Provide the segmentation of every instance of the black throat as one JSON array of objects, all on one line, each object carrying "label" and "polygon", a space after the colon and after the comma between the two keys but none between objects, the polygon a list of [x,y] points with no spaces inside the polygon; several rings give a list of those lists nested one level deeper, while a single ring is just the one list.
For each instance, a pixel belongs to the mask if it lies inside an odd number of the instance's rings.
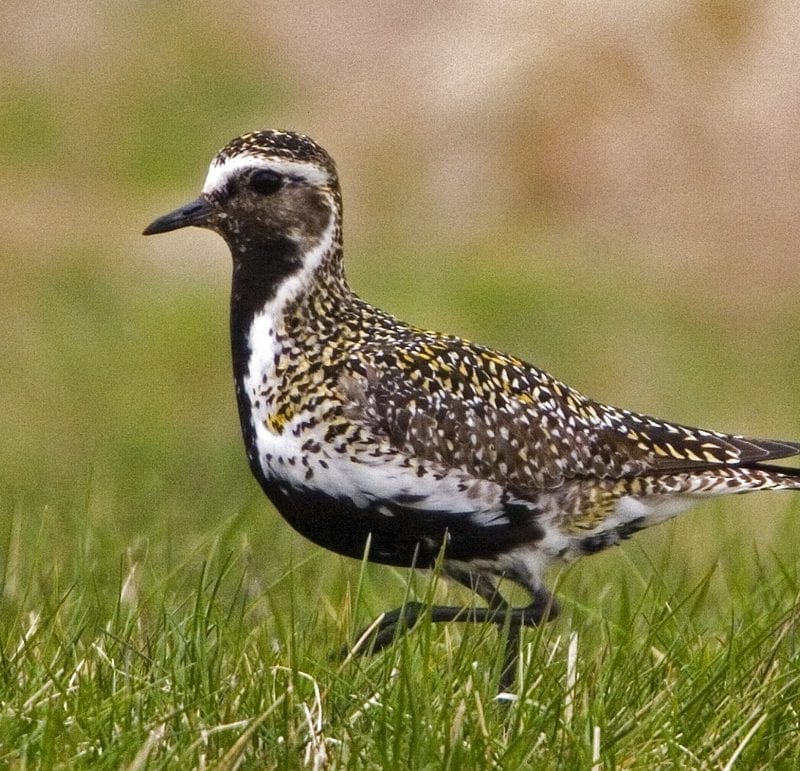
[{"label": "black throat", "polygon": [[233,261],[233,266],[230,308],[230,327],[233,370],[240,423],[251,466],[255,474],[258,465],[254,450],[254,432],[250,415],[251,407],[250,398],[244,387],[244,378],[247,374],[251,352],[248,342],[248,334],[254,318],[270,300],[274,299],[280,286],[302,268],[302,254],[296,242],[284,236],[250,241],[240,240],[230,244]]}]

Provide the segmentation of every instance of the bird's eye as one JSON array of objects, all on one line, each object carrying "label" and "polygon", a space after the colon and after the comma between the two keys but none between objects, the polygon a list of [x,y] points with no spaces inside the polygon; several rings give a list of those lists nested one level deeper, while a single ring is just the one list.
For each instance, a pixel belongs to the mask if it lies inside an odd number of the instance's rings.
[{"label": "bird's eye", "polygon": [[283,177],[276,172],[268,169],[262,169],[253,173],[250,180],[250,184],[253,189],[260,194],[265,195],[273,194],[279,190],[283,182]]}]

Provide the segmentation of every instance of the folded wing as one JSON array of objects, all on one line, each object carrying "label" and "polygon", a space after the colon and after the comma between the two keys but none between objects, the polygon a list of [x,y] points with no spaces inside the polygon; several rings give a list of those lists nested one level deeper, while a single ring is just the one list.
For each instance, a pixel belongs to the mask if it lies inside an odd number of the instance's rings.
[{"label": "folded wing", "polygon": [[616,479],[656,472],[698,471],[718,466],[749,466],[800,453],[800,444],[747,438],[675,424],[596,403],[537,369],[514,358],[452,338],[426,339],[410,350],[375,348],[371,353],[372,366],[363,367],[363,358],[355,360],[340,384],[347,398],[349,418],[361,421],[388,440],[399,451],[523,491],[554,489],[573,478]]}]

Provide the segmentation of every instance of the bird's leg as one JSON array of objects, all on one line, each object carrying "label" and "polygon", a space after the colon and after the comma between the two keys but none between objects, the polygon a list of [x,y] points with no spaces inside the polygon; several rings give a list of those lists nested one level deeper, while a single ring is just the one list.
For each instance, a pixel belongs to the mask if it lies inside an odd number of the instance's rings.
[{"label": "bird's leg", "polygon": [[[518,656],[519,635],[521,626],[535,627],[558,616],[558,605],[550,593],[541,586],[531,590],[533,601],[527,606],[512,608],[499,592],[495,584],[484,575],[458,570],[448,566],[447,575],[477,593],[489,606],[484,608],[433,605],[429,608],[432,623],[458,622],[465,623],[494,623],[500,627],[508,623],[508,636],[506,641],[504,662],[499,685],[500,692],[513,687]],[[413,628],[425,610],[424,604],[417,602],[408,602],[402,607],[389,611],[359,633],[356,644],[344,654],[372,654],[381,650]]]},{"label": "bird's leg", "polygon": [[455,580],[474,591],[485,600],[495,615],[495,622],[499,627],[508,623],[508,632],[505,645],[504,661],[498,688],[500,692],[509,691],[514,685],[518,656],[520,630],[521,626],[537,626],[556,617],[559,611],[557,603],[551,594],[541,586],[529,589],[533,600],[528,606],[513,608],[500,593],[496,585],[483,574],[455,570],[449,566],[448,575]]},{"label": "bird's leg", "polygon": [[[475,592],[486,601],[490,609],[494,610],[498,615],[502,614],[503,621],[505,625],[506,615],[511,607],[500,593],[496,584],[483,574],[471,572],[467,570],[462,571],[450,566],[448,574],[452,578]],[[520,625],[509,622],[508,632],[505,644],[503,667],[501,671],[498,687],[499,692],[507,691],[513,687],[518,656],[519,636]]]},{"label": "bird's leg", "polygon": [[[447,576],[470,589],[487,602],[490,608],[475,608],[455,606],[430,606],[431,622],[445,622],[456,621],[480,623],[492,619],[488,612],[504,612],[510,608],[493,582],[486,576],[449,565],[444,569]],[[359,632],[356,643],[351,650],[345,649],[344,654],[352,653],[369,655],[378,652],[411,630],[417,623],[425,606],[421,603],[411,601],[399,608],[387,612]]]},{"label": "bird's leg", "polygon": [[411,601],[400,607],[385,613],[357,634],[355,644],[349,649],[346,645],[342,652],[342,656],[353,655],[371,655],[382,650],[395,640],[400,638],[414,627],[425,607],[423,603]]},{"label": "bird's leg", "polygon": [[509,624],[506,642],[504,663],[498,687],[499,693],[510,691],[514,686],[517,664],[519,656],[519,644],[520,630],[522,626],[529,626],[534,627],[556,618],[559,612],[558,604],[550,592],[541,587],[531,590],[533,599],[529,605],[519,608],[509,608],[508,613]]},{"label": "bird's leg", "polygon": [[516,673],[519,656],[520,624],[509,624],[505,645],[503,668],[502,668],[498,685],[498,693],[504,693],[512,690],[516,679]]}]

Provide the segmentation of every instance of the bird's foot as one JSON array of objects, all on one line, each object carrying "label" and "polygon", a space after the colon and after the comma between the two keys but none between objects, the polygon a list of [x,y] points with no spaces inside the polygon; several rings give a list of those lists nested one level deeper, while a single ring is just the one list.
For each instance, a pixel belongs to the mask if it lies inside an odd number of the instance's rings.
[{"label": "bird's foot", "polygon": [[345,646],[342,651],[342,657],[361,655],[371,655],[382,650],[411,630],[416,624],[425,608],[424,604],[412,601],[398,608],[383,614],[357,634],[355,644],[351,646]]}]

